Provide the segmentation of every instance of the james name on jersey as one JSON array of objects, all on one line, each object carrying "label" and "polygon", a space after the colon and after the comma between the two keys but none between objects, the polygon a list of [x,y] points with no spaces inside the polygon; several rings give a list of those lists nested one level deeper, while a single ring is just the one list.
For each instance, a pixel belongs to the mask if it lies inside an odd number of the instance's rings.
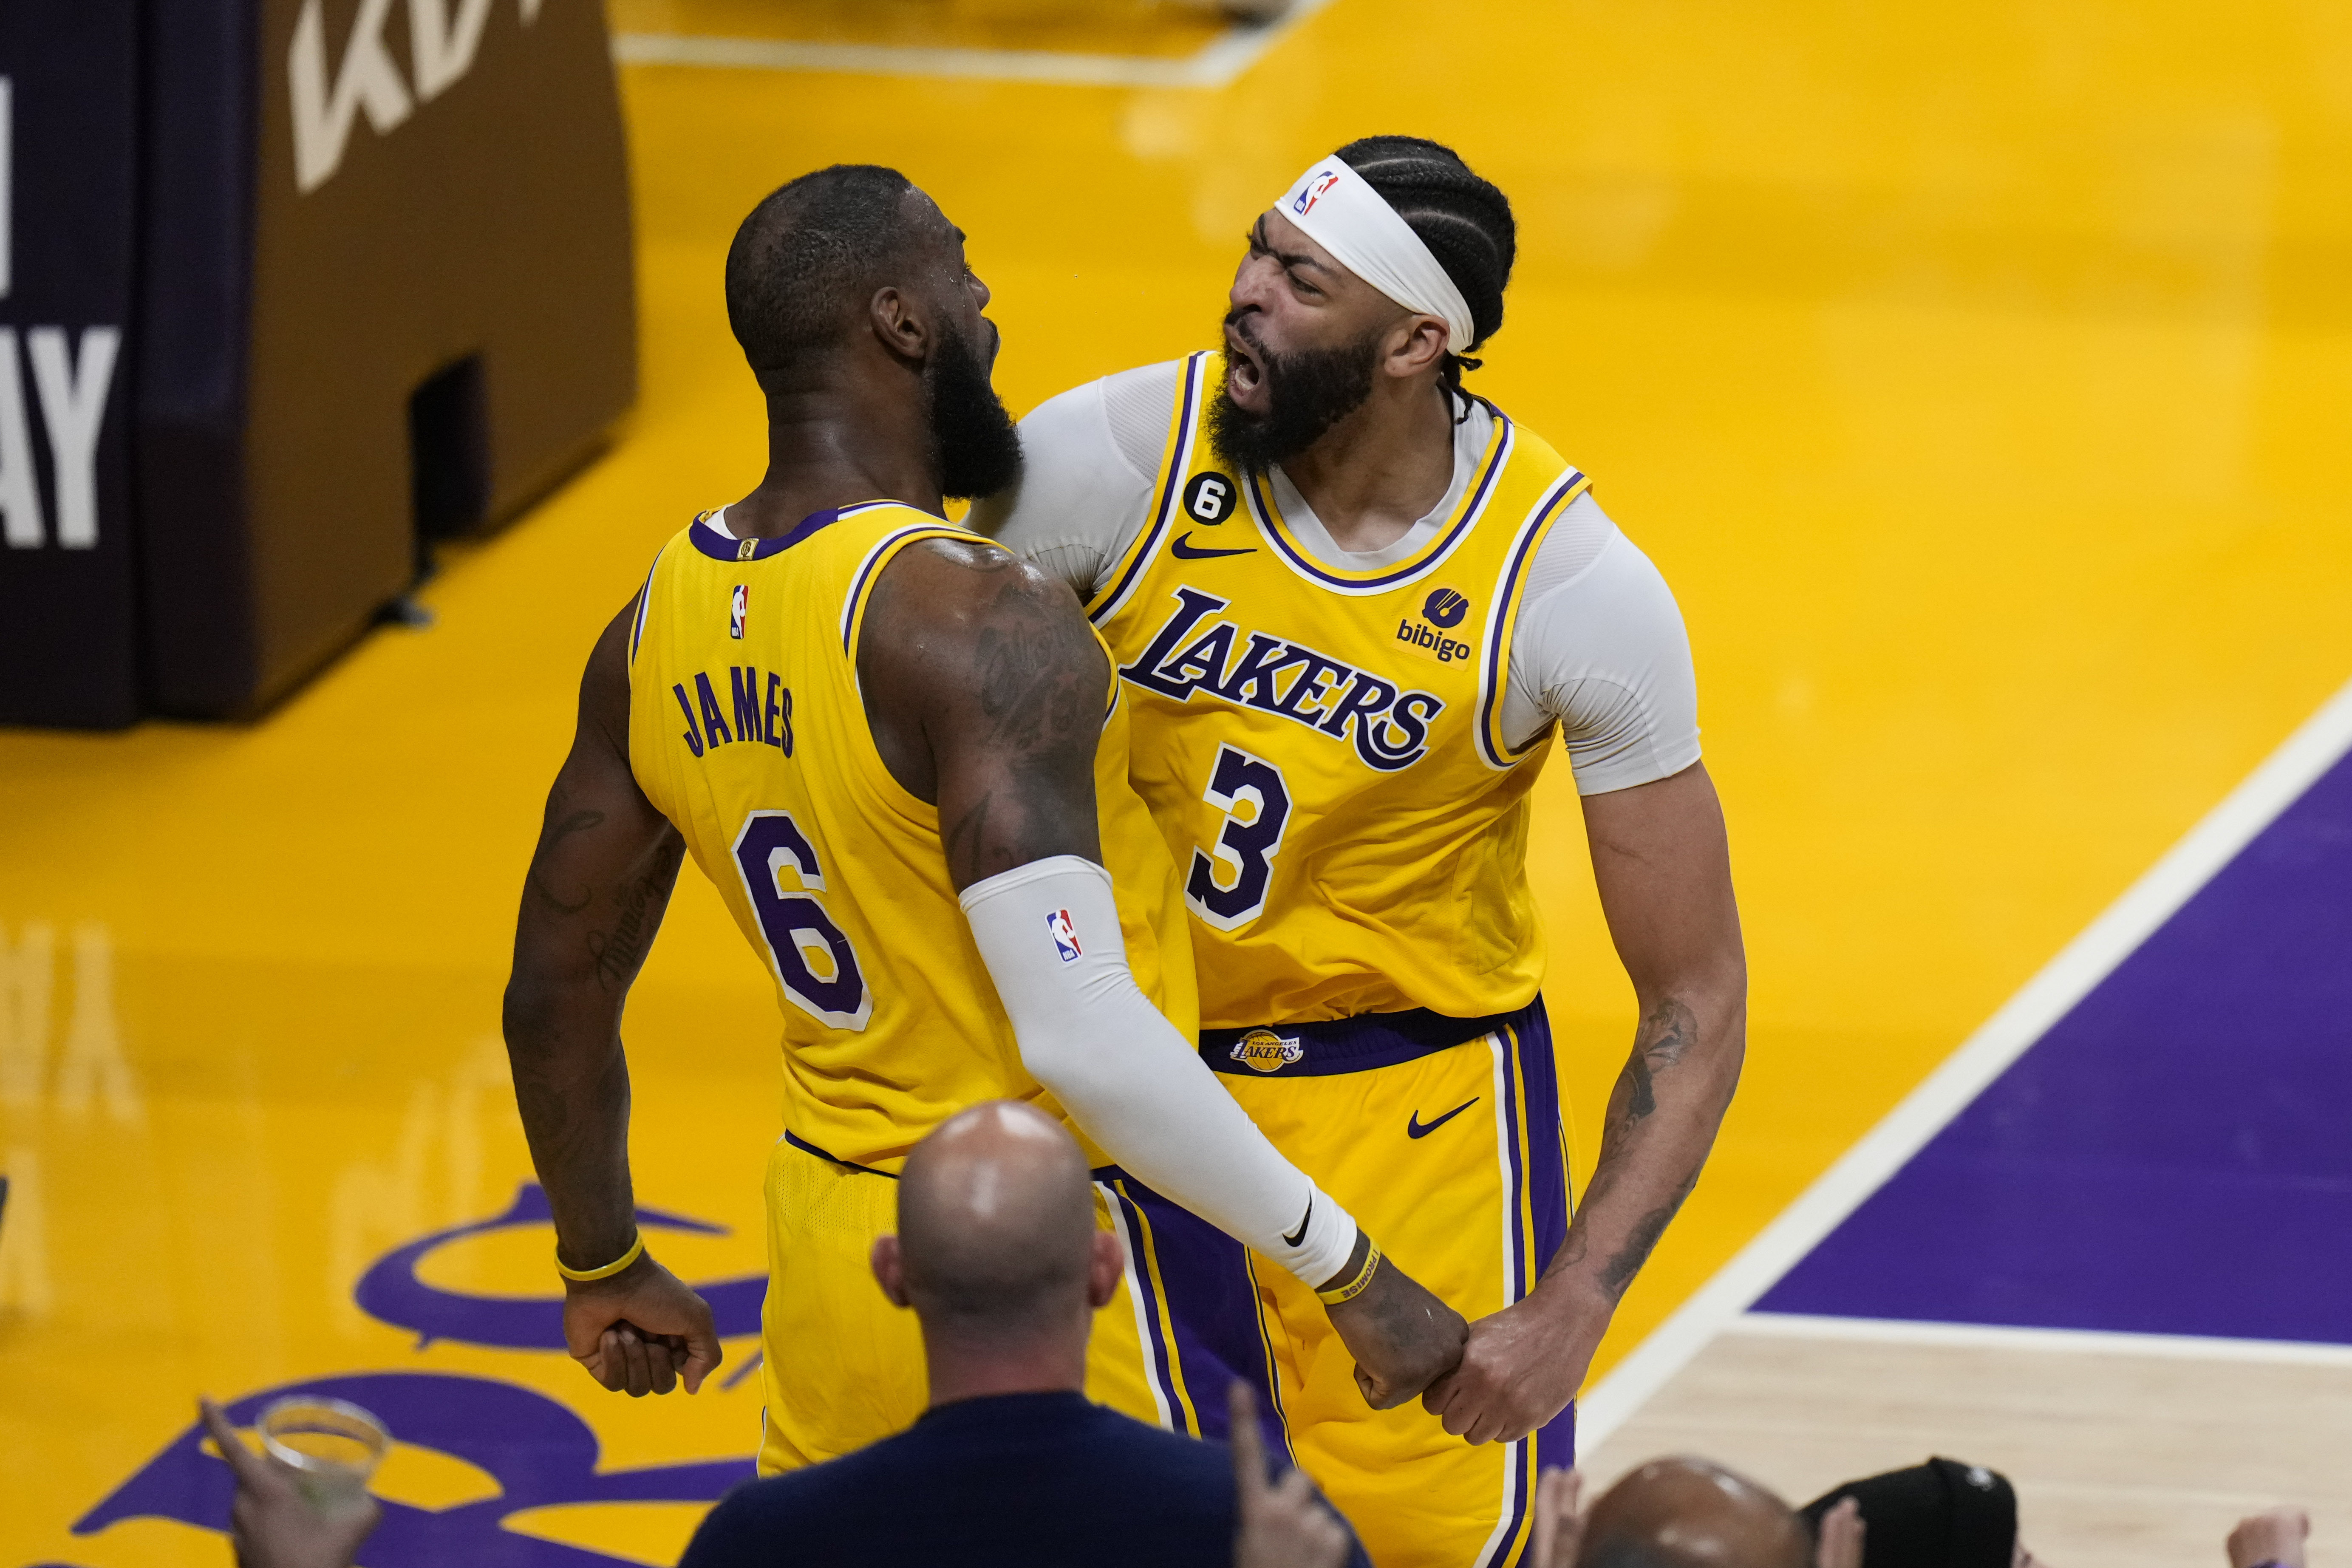
[{"label": "james name on jersey", "polygon": [[1286,638],[1244,628],[1220,616],[1231,601],[1182,584],[1174,593],[1178,606],[1121,676],[1144,689],[1183,702],[1200,691],[1235,704],[1278,715],[1335,738],[1350,739],[1364,763],[1384,773],[1405,769],[1426,754],[1429,726],[1446,704],[1428,690],[1402,690],[1386,679]]},{"label": "james name on jersey", "polygon": [[751,666],[730,666],[724,677],[731,694],[731,720],[723,712],[709,672],[697,672],[692,695],[683,683],[672,683],[671,691],[687,722],[681,739],[696,759],[719,745],[748,742],[772,746],[787,756],[793,754],[793,692],[779,675]]}]

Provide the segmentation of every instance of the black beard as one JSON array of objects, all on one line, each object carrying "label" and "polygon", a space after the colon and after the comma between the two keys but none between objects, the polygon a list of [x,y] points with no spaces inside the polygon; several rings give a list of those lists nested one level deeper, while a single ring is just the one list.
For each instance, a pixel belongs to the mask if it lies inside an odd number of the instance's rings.
[{"label": "black beard", "polygon": [[1023,455],[1016,425],[993,389],[988,370],[961,334],[948,329],[928,367],[930,430],[938,458],[941,493],[946,499],[961,500],[992,495],[1010,486],[1021,472]]},{"label": "black beard", "polygon": [[1233,472],[1259,474],[1302,451],[1369,399],[1372,388],[1380,332],[1369,333],[1349,344],[1277,355],[1265,350],[1241,327],[1264,374],[1269,410],[1261,416],[1241,409],[1230,395],[1230,361],[1210,411],[1210,435],[1213,451],[1220,463]]}]

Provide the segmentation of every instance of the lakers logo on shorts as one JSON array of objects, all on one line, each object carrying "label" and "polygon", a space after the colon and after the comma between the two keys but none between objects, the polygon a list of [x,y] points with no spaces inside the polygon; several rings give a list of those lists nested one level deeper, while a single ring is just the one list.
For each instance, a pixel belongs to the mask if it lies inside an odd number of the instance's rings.
[{"label": "lakers logo on shorts", "polygon": [[1249,1031],[1235,1043],[1229,1054],[1231,1058],[1262,1073],[1272,1073],[1302,1059],[1305,1053],[1303,1044],[1298,1038],[1279,1037],[1271,1031],[1260,1028]]}]

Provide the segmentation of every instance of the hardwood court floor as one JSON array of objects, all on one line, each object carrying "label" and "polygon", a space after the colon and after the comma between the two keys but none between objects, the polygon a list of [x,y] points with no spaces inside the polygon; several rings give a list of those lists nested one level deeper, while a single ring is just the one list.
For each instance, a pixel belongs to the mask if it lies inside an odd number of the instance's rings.
[{"label": "hardwood court floor", "polygon": [[[998,382],[1013,405],[1209,340],[1244,224],[1311,159],[1353,135],[1402,128],[1445,138],[1512,194],[1522,231],[1508,320],[1475,384],[1596,477],[1600,497],[1674,584],[1694,635],[1707,755],[1730,814],[1754,977],[1750,1068],[1708,1176],[1630,1295],[1597,1370],[1620,1363],[2352,672],[2352,449],[2340,426],[2352,387],[2352,16],[2315,1],[2087,0],[2063,9],[2011,0],[1957,15],[1804,0],[1742,9],[1681,0],[1332,0],[1223,87],[628,66],[622,75],[636,186],[645,392],[610,454],[500,538],[446,556],[429,631],[382,631],[257,725],[0,738],[0,1157],[14,1186],[0,1241],[0,1564],[216,1563],[211,1471],[184,1438],[197,1390],[239,1398],[319,1378],[416,1416],[383,1489],[407,1508],[380,1560],[464,1562],[489,1542],[574,1542],[593,1560],[666,1562],[756,1429],[756,1379],[686,1402],[606,1399],[499,1300],[546,1300],[545,1230],[515,1200],[529,1168],[502,1083],[495,1026],[514,900],[586,647],[669,532],[757,479],[761,412],[726,333],[718,281],[731,226],[775,183],[836,159],[901,165],[967,229],[1007,341]],[[759,1168],[777,1129],[769,990],[707,887],[688,872],[629,1016],[641,1200],[719,1230],[668,1230],[665,1256],[706,1282],[757,1276]],[[1593,902],[1569,777],[1541,785],[1533,852],[1552,946],[1549,989],[1582,1163],[1633,1018]],[[743,0],[674,0],[648,27],[740,29]],[[522,1475],[484,1437],[529,1428],[563,1462]],[[845,11],[777,5],[820,42]],[[986,47],[964,11],[934,42]]]},{"label": "hardwood court floor", "polygon": [[1588,1487],[1605,1487],[1638,1462],[1665,1453],[1701,1453],[1757,1478],[1799,1505],[1844,1481],[1942,1455],[2001,1469],[2020,1493],[2021,1533],[2041,1561],[2059,1568],[2124,1568],[2222,1563],[2221,1542],[2239,1518],[2285,1502],[2312,1510],[2315,1563],[2352,1538],[2352,1496],[2342,1460],[2352,1448],[2352,1350],[1955,1328],[1937,1330],[1862,1321],[1754,1316],[1737,1323],[1585,1460]]}]

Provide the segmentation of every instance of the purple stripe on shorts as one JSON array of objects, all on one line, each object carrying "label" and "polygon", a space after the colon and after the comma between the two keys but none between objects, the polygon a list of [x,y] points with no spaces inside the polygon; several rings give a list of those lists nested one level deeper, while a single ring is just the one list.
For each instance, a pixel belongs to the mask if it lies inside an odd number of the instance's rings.
[{"label": "purple stripe on shorts", "polygon": [[[1258,1323],[1258,1300],[1245,1250],[1221,1231],[1115,1166],[1096,1171],[1095,1179],[1109,1185],[1150,1221],[1154,1256],[1168,1304],[1167,1321],[1159,1320],[1157,1302],[1150,1303],[1154,1331],[1171,1343],[1200,1423],[1199,1436],[1223,1440],[1228,1434],[1226,1405],[1230,1384],[1238,1376],[1258,1396],[1262,1427],[1269,1452],[1290,1453]],[[1171,1386],[1166,1391],[1173,1415],[1180,1409]],[[1128,1223],[1140,1243],[1141,1228],[1130,1213]]]},{"label": "purple stripe on shorts", "polygon": [[[1139,1298],[1145,1320],[1143,1349],[1172,1427],[1180,1431],[1188,1430],[1184,1401],[1180,1397],[1171,1363],[1169,1333],[1153,1286],[1153,1257],[1138,1257],[1130,1282]],[[1147,1230],[1136,1200],[1128,1190],[1130,1182],[1122,1175],[1104,1182],[1118,1205],[1121,1221],[1139,1252],[1147,1246]]]}]

